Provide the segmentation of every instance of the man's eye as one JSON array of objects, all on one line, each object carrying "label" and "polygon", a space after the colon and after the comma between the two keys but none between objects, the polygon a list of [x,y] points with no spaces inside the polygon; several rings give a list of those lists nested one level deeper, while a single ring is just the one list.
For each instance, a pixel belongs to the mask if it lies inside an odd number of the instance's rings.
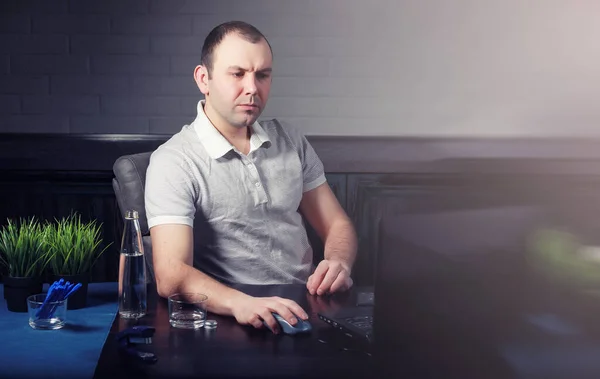
[{"label": "man's eye", "polygon": [[238,78],[243,77],[243,73],[239,72],[234,72],[236,73],[232,73],[233,76]]},{"label": "man's eye", "polygon": [[266,79],[270,76],[268,75],[270,74],[261,73],[257,74],[257,78],[260,80]]}]

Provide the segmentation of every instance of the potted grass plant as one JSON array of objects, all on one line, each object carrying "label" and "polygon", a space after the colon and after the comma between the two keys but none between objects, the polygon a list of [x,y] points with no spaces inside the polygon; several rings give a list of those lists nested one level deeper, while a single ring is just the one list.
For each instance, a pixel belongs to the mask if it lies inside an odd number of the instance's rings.
[{"label": "potted grass plant", "polygon": [[49,259],[49,255],[45,248],[46,228],[34,217],[27,219],[21,218],[18,222],[8,219],[8,223],[0,231],[0,263],[3,269],[4,296],[9,311],[18,312],[27,312],[27,296],[41,293],[43,285],[43,273]]},{"label": "potted grass plant", "polygon": [[56,281],[62,278],[73,283],[81,283],[82,287],[69,298],[68,309],[77,309],[86,307],[88,287],[92,269],[95,264],[102,254],[110,244],[101,249],[102,242],[101,233],[101,225],[94,220],[89,222],[82,222],[80,214],[74,213],[69,216],[46,225],[47,232],[46,237],[47,248],[50,255],[48,267],[50,275],[50,282]]}]

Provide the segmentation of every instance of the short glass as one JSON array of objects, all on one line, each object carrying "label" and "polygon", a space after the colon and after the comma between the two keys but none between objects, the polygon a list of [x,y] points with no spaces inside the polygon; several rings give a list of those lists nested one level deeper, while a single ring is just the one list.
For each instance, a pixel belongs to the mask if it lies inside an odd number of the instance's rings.
[{"label": "short glass", "polygon": [[203,327],[206,319],[206,302],[208,298],[206,295],[198,293],[179,293],[169,296],[168,299],[169,321],[171,326],[178,328],[189,329],[198,329]]},{"label": "short glass", "polygon": [[54,301],[48,302],[44,305],[47,294],[35,294],[37,295],[32,295],[27,298],[27,303],[29,319],[29,325],[34,329],[59,329],[65,326],[67,318],[67,305],[68,299],[60,301]]}]

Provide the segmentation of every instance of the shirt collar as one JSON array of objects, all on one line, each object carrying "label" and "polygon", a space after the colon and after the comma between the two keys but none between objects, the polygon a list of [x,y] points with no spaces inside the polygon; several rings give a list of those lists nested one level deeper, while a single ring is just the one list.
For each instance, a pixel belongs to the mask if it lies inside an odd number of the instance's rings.
[{"label": "shirt collar", "polygon": [[[215,128],[206,115],[204,111],[204,104],[205,100],[199,100],[197,107],[197,116],[193,123],[194,128],[201,142],[211,158],[218,159],[222,157],[234,148],[232,144]],[[252,126],[251,131],[252,132],[250,141],[251,147],[250,152],[255,150],[264,145],[269,148],[271,142],[267,134],[257,120]]]},{"label": "shirt collar", "polygon": [[266,132],[259,123],[257,120],[252,126],[251,145],[251,151],[256,150],[264,145],[267,149],[271,145],[271,141],[268,136]]}]

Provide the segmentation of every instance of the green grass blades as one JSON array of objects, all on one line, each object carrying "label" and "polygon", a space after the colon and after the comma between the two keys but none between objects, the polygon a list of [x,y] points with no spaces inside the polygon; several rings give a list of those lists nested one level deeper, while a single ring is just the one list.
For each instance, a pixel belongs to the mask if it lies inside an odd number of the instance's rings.
[{"label": "green grass blades", "polygon": [[49,264],[51,271],[57,275],[75,275],[89,272],[98,259],[110,244],[100,251],[99,249],[102,242],[101,235],[101,225],[98,225],[95,220],[87,223],[82,222],[79,214],[73,214],[46,226],[47,233],[46,238],[48,251],[51,257]]},{"label": "green grass blades", "polygon": [[21,218],[17,223],[9,219],[7,224],[0,231],[0,263],[11,277],[32,277],[41,276],[51,257],[45,247],[47,229],[34,217],[27,219]]}]

